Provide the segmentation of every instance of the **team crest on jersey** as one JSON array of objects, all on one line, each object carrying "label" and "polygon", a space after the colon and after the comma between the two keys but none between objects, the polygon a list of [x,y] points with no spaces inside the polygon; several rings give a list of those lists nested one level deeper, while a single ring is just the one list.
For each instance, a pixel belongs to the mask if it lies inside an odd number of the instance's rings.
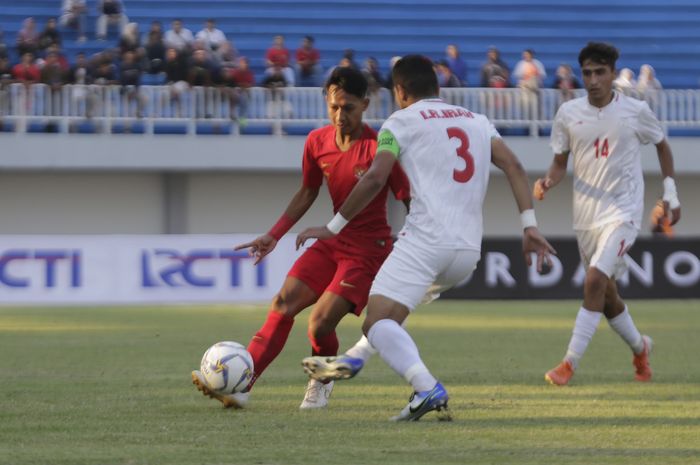
[{"label": "team crest on jersey", "polygon": [[359,179],[360,178],[366,173],[367,169],[365,166],[361,166],[359,165],[354,167],[354,171],[355,177]]}]

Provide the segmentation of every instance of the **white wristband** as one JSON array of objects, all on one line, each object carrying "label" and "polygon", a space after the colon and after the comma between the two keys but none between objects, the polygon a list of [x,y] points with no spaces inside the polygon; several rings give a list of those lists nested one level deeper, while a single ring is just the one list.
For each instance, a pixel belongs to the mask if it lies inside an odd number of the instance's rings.
[{"label": "white wristband", "polygon": [[670,177],[666,177],[663,181],[664,192],[662,197],[663,201],[668,202],[670,209],[675,209],[680,207],[680,202],[678,198],[677,191],[674,179]]},{"label": "white wristband", "polygon": [[529,227],[537,227],[537,221],[535,215],[534,209],[528,209],[520,213],[523,230]]},{"label": "white wristband", "polygon": [[336,235],[350,222],[346,219],[338,212],[333,218],[326,226],[327,229],[335,235]]}]

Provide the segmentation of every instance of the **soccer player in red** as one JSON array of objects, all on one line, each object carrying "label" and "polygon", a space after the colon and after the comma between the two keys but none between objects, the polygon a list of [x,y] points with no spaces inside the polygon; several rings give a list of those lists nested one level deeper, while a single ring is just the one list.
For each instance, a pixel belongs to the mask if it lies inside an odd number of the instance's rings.
[{"label": "soccer player in red", "polygon": [[[247,348],[253,358],[255,374],[246,392],[226,395],[210,389],[198,371],[192,371],[193,382],[202,393],[222,402],[225,407],[241,408],[248,402],[249,392],[256,380],[283,349],[297,314],[312,305],[308,333],[313,355],[337,356],[339,344],[334,328],[347,313],[359,315],[367,303],[369,289],[376,273],[392,249],[391,229],[387,221],[386,202],[389,189],[408,206],[410,196],[408,179],[397,164],[380,194],[333,239],[314,243],[292,266],[278,294],[273,298],[266,321],[252,338]],[[312,131],[306,141],[303,157],[303,177],[301,186],[276,224],[265,234],[248,243],[237,246],[236,250],[247,248],[256,258],[256,264],[274,249],[278,241],[301,218],[314,202],[325,178],[335,211],[341,206],[353,188],[372,163],[377,147],[376,132],[362,122],[362,116],[370,101],[366,96],[368,84],[362,73],[350,68],[335,68],[325,85],[327,108],[331,125]],[[326,407],[333,385],[310,379],[301,409]],[[364,336],[357,344],[367,350],[372,349]]]}]

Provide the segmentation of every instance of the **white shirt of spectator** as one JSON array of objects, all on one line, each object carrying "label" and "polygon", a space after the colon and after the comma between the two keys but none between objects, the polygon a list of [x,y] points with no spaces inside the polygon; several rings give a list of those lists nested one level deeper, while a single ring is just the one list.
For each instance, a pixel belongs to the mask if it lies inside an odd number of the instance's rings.
[{"label": "white shirt of spectator", "polygon": [[181,50],[193,43],[194,39],[192,32],[190,30],[183,27],[178,33],[171,29],[166,32],[164,38],[164,43],[167,48],[174,48],[177,50]]},{"label": "white shirt of spectator", "polygon": [[[389,130],[399,145],[399,160],[410,182],[412,198],[410,212],[401,233],[415,237],[426,243],[440,247],[480,251],[483,231],[482,209],[489,178],[491,159],[491,138],[500,136],[494,127],[484,115],[473,113],[461,107],[448,104],[440,99],[425,99],[394,113],[385,121],[380,131]],[[466,181],[455,180],[462,177],[473,166],[473,175]]]},{"label": "white shirt of spectator", "polygon": [[562,104],[555,117],[551,134],[551,147],[555,154],[570,152],[573,157],[574,191],[573,200],[573,226],[575,230],[593,229],[612,222],[620,221],[631,222],[639,229],[642,221],[644,184],[641,163],[641,145],[650,143],[657,144],[665,138],[662,127],[647,103],[615,92],[611,102],[603,108],[593,107],[585,96]]},{"label": "white shirt of spectator", "polygon": [[217,48],[223,44],[227,40],[224,33],[220,30],[216,28],[211,30],[204,28],[196,34],[195,40],[202,41],[206,48],[211,50]]}]

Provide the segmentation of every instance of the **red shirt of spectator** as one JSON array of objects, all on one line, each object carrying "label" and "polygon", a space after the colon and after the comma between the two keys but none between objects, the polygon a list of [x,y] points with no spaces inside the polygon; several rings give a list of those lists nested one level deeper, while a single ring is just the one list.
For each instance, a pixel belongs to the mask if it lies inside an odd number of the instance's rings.
[{"label": "red shirt of spectator", "polygon": [[40,69],[33,62],[33,56],[29,53],[23,55],[22,62],[16,65],[12,69],[12,75],[15,80],[23,82],[38,82],[40,79]]},{"label": "red shirt of spectator", "polygon": [[283,68],[288,66],[290,57],[290,54],[288,49],[284,47],[284,40],[283,36],[276,36],[273,42],[273,46],[268,49],[265,56],[268,68],[269,67],[277,65]]},{"label": "red shirt of spectator", "polygon": [[313,39],[310,37],[305,37],[303,40],[302,46],[296,50],[296,61],[302,71],[307,73],[311,72],[320,59],[320,54],[318,50],[313,47]]},{"label": "red shirt of spectator", "polygon": [[247,88],[255,86],[255,79],[254,74],[250,71],[247,58],[245,57],[240,57],[238,63],[238,67],[231,70],[229,76],[237,85],[243,88]]}]

